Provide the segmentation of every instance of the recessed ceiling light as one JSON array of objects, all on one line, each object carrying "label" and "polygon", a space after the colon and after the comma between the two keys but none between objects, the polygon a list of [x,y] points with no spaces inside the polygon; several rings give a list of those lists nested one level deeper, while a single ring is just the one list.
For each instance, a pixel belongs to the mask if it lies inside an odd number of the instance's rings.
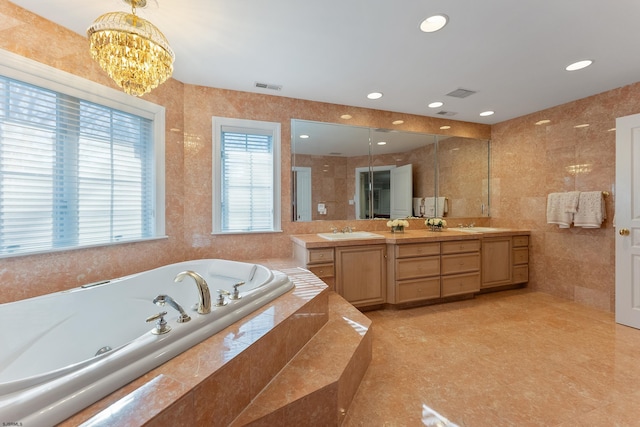
[{"label": "recessed ceiling light", "polygon": [[309,137],[310,136],[306,134],[303,134],[299,135],[299,138],[304,139],[308,139]]},{"label": "recessed ceiling light", "polygon": [[584,128],[589,126],[589,124],[582,124],[574,126],[574,128]]},{"label": "recessed ceiling light", "polygon": [[367,95],[367,99],[368,98],[373,100],[381,98],[384,95],[380,92],[372,92]]},{"label": "recessed ceiling light", "polygon": [[341,119],[348,120],[352,118],[352,116],[348,114],[344,114],[339,117],[343,118]]},{"label": "recessed ceiling light", "polygon": [[388,143],[384,141],[380,141],[376,143],[378,144],[376,145],[385,145]]},{"label": "recessed ceiling light", "polygon": [[404,123],[404,120],[396,120],[391,123],[394,125],[399,125]]},{"label": "recessed ceiling light", "polygon": [[593,62],[592,60],[583,60],[576,62],[569,65],[565,68],[565,70],[570,71],[574,71],[582,69],[587,67],[591,65]]},{"label": "recessed ceiling light", "polygon": [[484,117],[493,115],[494,113],[494,111],[492,111],[488,110],[490,111],[485,111],[481,113],[480,112],[480,116]]},{"label": "recessed ceiling light", "polygon": [[442,130],[446,130],[451,128],[451,126],[445,125],[446,126],[441,126],[440,129]]},{"label": "recessed ceiling light", "polygon": [[541,120],[535,123],[537,125],[541,125],[546,124],[551,122],[551,120],[547,119],[543,119],[545,120]]},{"label": "recessed ceiling light", "polygon": [[443,14],[438,14],[429,17],[422,21],[419,26],[420,30],[426,33],[436,32],[441,29],[447,24],[448,20],[448,16]]},{"label": "recessed ceiling light", "polygon": [[436,101],[429,104],[428,105],[429,108],[436,108],[440,107],[444,105],[444,103],[440,101]]}]

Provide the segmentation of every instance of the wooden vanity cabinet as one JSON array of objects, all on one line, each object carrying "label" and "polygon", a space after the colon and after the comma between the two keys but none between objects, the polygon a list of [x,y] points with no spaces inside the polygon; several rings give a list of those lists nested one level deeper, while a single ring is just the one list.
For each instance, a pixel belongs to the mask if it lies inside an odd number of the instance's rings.
[{"label": "wooden vanity cabinet", "polygon": [[513,274],[512,283],[515,284],[527,283],[528,281],[529,248],[529,235],[522,235],[520,236],[514,236],[512,241],[513,245],[512,254],[512,266]]},{"label": "wooden vanity cabinet", "polygon": [[334,253],[334,247],[322,248],[310,248],[308,249],[294,244],[294,255],[300,265],[306,268],[326,283],[331,290],[335,290],[335,276]]},{"label": "wooden vanity cabinet", "polygon": [[440,242],[432,243],[417,243],[390,245],[389,250],[390,254],[389,265],[389,277],[388,281],[390,285],[387,296],[389,303],[398,304],[440,298]]},{"label": "wooden vanity cabinet", "polygon": [[499,286],[508,285],[512,283],[512,236],[500,237],[483,238],[482,243],[481,255],[482,257],[482,289]]},{"label": "wooden vanity cabinet", "polygon": [[445,297],[470,293],[474,293],[480,291],[481,277],[480,239],[475,240],[446,241],[441,243],[441,297]]},{"label": "wooden vanity cabinet", "polygon": [[362,308],[368,306],[380,305],[386,303],[386,245],[339,246],[335,248],[335,269],[336,275],[335,280],[336,292],[356,307]]}]

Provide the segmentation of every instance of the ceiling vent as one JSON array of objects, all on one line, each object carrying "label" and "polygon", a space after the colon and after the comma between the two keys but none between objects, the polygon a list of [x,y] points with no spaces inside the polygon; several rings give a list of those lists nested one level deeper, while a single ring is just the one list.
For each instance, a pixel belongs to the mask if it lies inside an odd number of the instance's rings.
[{"label": "ceiling vent", "polygon": [[453,116],[457,114],[456,112],[446,111],[442,110],[436,113],[437,115],[446,116]]},{"label": "ceiling vent", "polygon": [[256,88],[267,89],[272,90],[279,91],[283,88],[282,87],[281,85],[270,84],[266,83],[256,82],[255,85]]},{"label": "ceiling vent", "polygon": [[445,95],[458,98],[465,98],[477,92],[460,88],[458,89],[453,91]]}]

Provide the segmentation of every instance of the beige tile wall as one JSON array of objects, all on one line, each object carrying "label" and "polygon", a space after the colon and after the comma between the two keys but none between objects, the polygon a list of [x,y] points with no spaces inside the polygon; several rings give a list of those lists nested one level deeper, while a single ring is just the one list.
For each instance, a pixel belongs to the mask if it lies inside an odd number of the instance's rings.
[{"label": "beige tile wall", "polygon": [[[531,279],[537,289],[605,310],[614,310],[615,285],[614,244],[615,231],[613,227],[615,192],[615,118],[640,112],[640,83],[631,85],[498,124],[492,127],[492,212],[492,225],[525,227],[532,229]],[[545,219],[546,197],[549,192],[607,190],[612,194],[606,199],[607,219],[601,229],[585,229],[579,228],[563,229],[547,224]],[[550,120],[549,124],[535,125],[540,120]],[[589,124],[588,128],[574,128],[581,124]]]}]

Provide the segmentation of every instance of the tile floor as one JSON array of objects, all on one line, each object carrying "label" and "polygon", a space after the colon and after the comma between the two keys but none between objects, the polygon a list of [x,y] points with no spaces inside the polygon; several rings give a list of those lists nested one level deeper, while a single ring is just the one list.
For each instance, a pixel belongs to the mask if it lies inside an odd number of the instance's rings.
[{"label": "tile floor", "polygon": [[[404,310],[384,310],[364,313],[373,320],[373,360],[354,399],[343,426],[398,426],[453,425],[474,427],[491,426],[640,426],[640,331],[616,324],[612,313],[597,310],[545,294],[523,289],[482,295],[471,300]],[[434,422],[433,411],[451,422]]]}]

